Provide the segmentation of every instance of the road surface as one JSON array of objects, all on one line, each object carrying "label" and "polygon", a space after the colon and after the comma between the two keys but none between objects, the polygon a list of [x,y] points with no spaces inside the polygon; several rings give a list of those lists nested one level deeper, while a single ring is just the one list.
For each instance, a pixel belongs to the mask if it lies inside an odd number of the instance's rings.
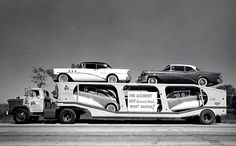
[{"label": "road surface", "polygon": [[96,124],[81,123],[65,125],[63,124],[42,124],[25,124],[21,125],[15,124],[0,124],[0,146],[25,145],[39,145],[37,146],[46,145],[57,145],[55,146],[62,145],[60,146],[69,145],[90,145],[94,146],[115,145],[119,146],[122,145],[168,145],[203,146],[232,145],[236,146],[236,124],[220,124],[208,125],[186,124],[150,124],[124,123],[112,124],[108,123]]}]

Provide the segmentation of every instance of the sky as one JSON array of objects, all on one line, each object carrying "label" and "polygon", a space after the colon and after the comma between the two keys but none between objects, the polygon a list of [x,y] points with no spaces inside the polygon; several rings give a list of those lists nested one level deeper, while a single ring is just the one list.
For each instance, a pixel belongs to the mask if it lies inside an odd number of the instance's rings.
[{"label": "sky", "polygon": [[[32,67],[42,67],[46,69],[58,67],[70,67],[71,63],[79,63],[83,61],[99,61],[108,63],[114,68],[119,68],[130,69],[132,78],[131,82],[135,82],[142,70],[154,69],[159,70],[163,69],[167,64],[176,63],[191,64],[196,66],[202,70],[213,72],[221,72],[223,76],[224,84],[231,84],[236,88],[236,47],[236,0],[230,0],[225,1],[219,0],[110,0],[15,0],[0,0],[0,103],[7,103],[7,99],[16,97],[24,94],[24,87],[35,86],[31,81],[32,71]],[[46,89],[52,90],[54,84],[52,80],[48,78]]]}]

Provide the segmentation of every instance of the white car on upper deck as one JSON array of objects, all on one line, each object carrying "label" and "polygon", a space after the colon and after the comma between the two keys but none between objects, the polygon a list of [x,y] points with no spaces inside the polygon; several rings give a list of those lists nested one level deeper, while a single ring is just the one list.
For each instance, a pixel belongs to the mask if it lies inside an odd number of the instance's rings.
[{"label": "white car on upper deck", "polygon": [[54,68],[53,71],[55,76],[56,77],[52,80],[61,82],[76,81],[83,81],[81,82],[90,81],[88,82],[95,81],[102,81],[114,83],[119,82],[130,82],[131,78],[129,69],[115,69],[111,68],[108,64],[101,62],[81,62],[78,68]]}]

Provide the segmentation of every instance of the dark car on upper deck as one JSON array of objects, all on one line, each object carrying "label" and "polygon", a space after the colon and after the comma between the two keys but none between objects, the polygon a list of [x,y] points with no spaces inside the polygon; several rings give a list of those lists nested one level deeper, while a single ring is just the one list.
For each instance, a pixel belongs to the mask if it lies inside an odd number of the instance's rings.
[{"label": "dark car on upper deck", "polygon": [[137,82],[140,83],[160,83],[183,84],[197,84],[203,86],[211,86],[216,85],[223,82],[221,73],[209,72],[199,70],[198,68],[192,65],[180,64],[169,64],[171,65],[167,65],[162,71],[150,70],[148,70],[142,71],[141,75],[138,78]]}]

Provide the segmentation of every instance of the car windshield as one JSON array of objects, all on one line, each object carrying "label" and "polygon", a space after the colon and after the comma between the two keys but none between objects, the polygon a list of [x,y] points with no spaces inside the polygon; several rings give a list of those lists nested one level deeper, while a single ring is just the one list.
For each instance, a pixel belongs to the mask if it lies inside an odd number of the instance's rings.
[{"label": "car windshield", "polygon": [[169,71],[170,69],[170,65],[168,65],[162,70],[165,71]]},{"label": "car windshield", "polygon": [[200,71],[200,69],[198,68],[195,69],[198,71]]}]

